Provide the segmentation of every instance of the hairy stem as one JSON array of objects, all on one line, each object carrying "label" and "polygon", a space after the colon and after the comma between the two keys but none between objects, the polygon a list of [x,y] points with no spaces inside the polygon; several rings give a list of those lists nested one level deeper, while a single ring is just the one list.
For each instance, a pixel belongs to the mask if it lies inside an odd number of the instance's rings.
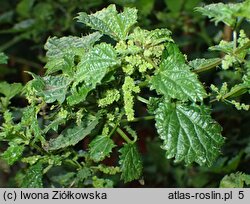
[{"label": "hairy stem", "polygon": [[155,117],[150,115],[151,116],[146,116],[142,117],[134,118],[134,120],[130,121],[125,120],[127,119],[121,120],[121,123],[133,122],[146,121],[155,119]]},{"label": "hairy stem", "polygon": [[127,135],[118,127],[116,130],[121,137],[128,143],[133,143],[133,141],[129,139]]},{"label": "hairy stem", "polygon": [[137,99],[141,102],[147,104],[149,104],[149,100],[146,99],[140,96],[137,96]]}]

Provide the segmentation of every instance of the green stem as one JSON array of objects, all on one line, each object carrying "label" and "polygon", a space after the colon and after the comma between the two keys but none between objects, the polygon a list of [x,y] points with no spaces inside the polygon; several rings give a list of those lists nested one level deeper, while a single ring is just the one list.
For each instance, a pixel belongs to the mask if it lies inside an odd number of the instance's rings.
[{"label": "green stem", "polygon": [[194,73],[199,73],[210,70],[211,69],[219,65],[220,63],[221,65],[222,59],[219,59],[214,62],[202,67],[198,69],[192,70]]},{"label": "green stem", "polygon": [[148,104],[149,104],[149,100],[146,99],[140,96],[137,96],[137,99],[143,103]]},{"label": "green stem", "polygon": [[140,88],[145,87],[149,86],[148,85],[148,81],[143,81],[139,83],[138,84],[138,85]]},{"label": "green stem", "polygon": [[115,125],[111,124],[110,123],[111,128],[112,126],[113,128],[109,134],[108,137],[111,137],[113,135],[117,128],[119,124],[119,123],[118,121]]},{"label": "green stem", "polygon": [[237,87],[223,96],[222,98],[223,100],[231,97],[236,97],[243,94],[247,92],[247,90],[245,86],[239,86]]},{"label": "green stem", "polygon": [[216,98],[212,100],[208,103],[213,103],[219,100],[216,99]]},{"label": "green stem", "polygon": [[117,131],[120,136],[128,143],[133,143],[133,141],[131,141],[125,133],[118,127],[116,131]]},{"label": "green stem", "polygon": [[43,174],[45,174],[54,166],[51,164],[49,165],[43,170]]},{"label": "green stem", "polygon": [[127,119],[121,120],[121,123],[133,122],[146,121],[155,119],[155,116],[153,116],[149,115],[151,116],[146,116],[142,117],[134,118],[134,120],[130,121],[125,120]]}]

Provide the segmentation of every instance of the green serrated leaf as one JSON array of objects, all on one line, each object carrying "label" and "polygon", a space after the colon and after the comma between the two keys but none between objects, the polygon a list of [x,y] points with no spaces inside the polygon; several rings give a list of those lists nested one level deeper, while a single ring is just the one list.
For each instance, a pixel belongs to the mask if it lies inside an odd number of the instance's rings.
[{"label": "green serrated leaf", "polygon": [[89,148],[90,158],[96,162],[102,161],[106,157],[112,152],[112,148],[116,146],[113,141],[113,140],[108,137],[109,136],[99,135],[90,143]]},{"label": "green serrated leaf", "polygon": [[136,146],[136,144],[126,144],[118,151],[121,153],[119,162],[121,171],[121,177],[125,182],[129,182],[139,178],[141,176],[142,170],[142,162],[140,156],[140,155]]},{"label": "green serrated leaf", "polygon": [[59,103],[63,103],[65,99],[65,96],[67,92],[68,87],[71,81],[71,79],[67,77],[61,76],[47,76],[43,78],[45,85],[43,93],[45,100],[46,103],[52,103],[56,101],[56,99]]},{"label": "green serrated leaf", "polygon": [[243,188],[245,184],[248,185],[250,185],[250,175],[245,174],[240,172],[235,172],[237,173],[233,173],[229,175],[227,175],[221,180],[220,184],[220,188]]},{"label": "green serrated leaf", "polygon": [[177,45],[173,43],[167,43],[165,50],[165,52],[163,54],[163,59],[166,59],[171,56],[171,59],[175,60],[177,62],[184,64],[185,62],[185,58],[184,56]]},{"label": "green serrated leaf", "polygon": [[73,75],[73,67],[75,66],[74,61],[74,56],[72,55],[66,54],[62,57],[58,58],[53,58],[49,59],[45,66],[46,70],[47,68],[46,75],[52,74],[60,70],[65,74],[71,76]]},{"label": "green serrated leaf", "polygon": [[79,181],[83,181],[91,176],[91,172],[90,168],[84,167],[80,169],[77,173],[77,177]]},{"label": "green serrated leaf", "polygon": [[53,117],[51,122],[50,120],[50,122],[45,128],[43,131],[45,134],[51,129],[52,129],[57,132],[58,130],[58,126],[62,124],[66,124],[65,123],[67,120],[68,112],[65,110],[63,109],[62,108],[54,118]]},{"label": "green serrated leaf", "polygon": [[38,163],[29,167],[25,175],[25,179],[23,179],[23,181],[21,185],[22,188],[42,188],[43,186],[42,178],[43,176],[43,169],[42,164],[38,162]]},{"label": "green serrated leaf", "polygon": [[5,53],[0,52],[0,64],[7,64],[8,57],[4,54]]},{"label": "green serrated leaf", "polygon": [[75,55],[81,55],[87,50],[91,48],[94,44],[96,42],[100,39],[101,35],[100,33],[96,32],[93,33],[82,37],[68,36],[59,38],[55,37],[49,38],[46,43],[44,47],[47,51],[46,55],[49,59],[54,58],[60,58],[64,56],[66,55],[64,54]]},{"label": "green serrated leaf", "polygon": [[94,45],[94,43],[98,41],[100,39],[101,35],[100,33],[96,32],[83,37],[67,36],[69,37],[56,38],[58,37],[49,38],[44,46],[47,51],[46,55],[48,58],[48,62],[45,67],[47,68],[47,70],[46,74],[50,74],[55,72],[61,70],[66,73],[71,73],[74,65],[74,57],[77,56],[81,56]]},{"label": "green serrated leaf", "polygon": [[0,93],[1,93],[6,96],[9,100],[21,92],[23,87],[22,84],[18,83],[14,83],[10,84],[6,82],[0,82]]},{"label": "green serrated leaf", "polygon": [[152,86],[159,94],[163,94],[165,97],[170,98],[178,99],[184,101],[190,100],[191,101],[202,101],[206,97],[206,93],[201,83],[197,78],[197,75],[190,71],[190,67],[183,63],[173,60],[172,57],[168,57],[166,61],[164,59],[160,66],[160,69],[155,76],[153,76],[151,80]]},{"label": "green serrated leaf", "polygon": [[67,97],[67,101],[70,106],[72,106],[84,101],[88,94],[93,88],[90,87],[85,85],[85,84],[82,85],[77,87],[73,87],[71,90],[71,95]]},{"label": "green serrated leaf", "polygon": [[158,108],[155,112],[156,127],[161,139],[163,140],[162,148],[166,151],[166,155],[168,159],[175,157],[175,161],[179,162],[184,160],[186,164],[191,164],[192,162],[196,162],[201,165],[211,166],[217,157],[220,153],[220,147],[223,145],[224,141],[223,137],[221,135],[221,127],[211,118],[209,109],[203,105],[199,106],[194,104],[189,106],[182,104],[160,103]]},{"label": "green serrated leaf", "polygon": [[222,22],[229,26],[234,27],[237,21],[237,13],[239,12],[243,5],[242,3],[233,4],[231,3],[226,4],[222,3],[215,3],[217,4],[212,4],[202,7],[197,7],[196,10],[197,11],[201,12],[202,14],[207,16],[213,20],[211,21],[215,21],[216,26],[218,23],[218,22]]},{"label": "green serrated leaf", "polygon": [[250,1],[248,0],[247,0],[243,2],[242,5],[242,6],[237,14],[237,16],[244,17],[248,19],[249,21],[250,17],[250,11],[249,13],[250,7]]},{"label": "green serrated leaf", "polygon": [[81,58],[81,60],[77,67],[76,75],[77,77],[74,84],[76,85],[81,82],[83,81],[85,82],[87,86],[91,86],[93,90],[94,87],[95,89],[96,84],[100,83],[103,78],[109,70],[109,68],[110,68],[120,63],[118,59],[117,58],[115,50],[111,45],[104,43],[102,43],[97,45]]},{"label": "green serrated leaf", "polygon": [[9,145],[10,145],[7,150],[3,153],[2,152],[1,156],[9,165],[13,165],[22,155],[24,150],[24,145],[21,145],[16,143],[10,142]]},{"label": "green serrated leaf", "polygon": [[217,45],[209,47],[209,50],[216,51],[220,51],[224,52],[228,54],[232,54],[233,52],[234,46],[234,42],[232,41],[228,42],[223,40]]},{"label": "green serrated leaf", "polygon": [[83,12],[79,13],[78,18],[77,16],[78,22],[79,22],[83,23],[95,30],[97,30],[103,33],[108,35],[113,38],[117,40],[122,39],[120,40],[124,40],[126,39],[130,29],[137,21],[137,10],[134,8],[125,8],[123,12],[122,13],[118,13],[116,9],[116,6],[112,4],[106,8],[102,9],[102,10],[90,15],[87,15],[89,14]]},{"label": "green serrated leaf", "polygon": [[71,127],[66,128],[57,138],[53,139],[52,138],[49,142],[48,150],[55,150],[63,148],[70,146],[72,146],[76,144],[90,134],[93,129],[95,128],[99,121],[100,115],[96,115],[96,117],[86,117],[85,119],[80,126],[76,125],[76,124]]}]

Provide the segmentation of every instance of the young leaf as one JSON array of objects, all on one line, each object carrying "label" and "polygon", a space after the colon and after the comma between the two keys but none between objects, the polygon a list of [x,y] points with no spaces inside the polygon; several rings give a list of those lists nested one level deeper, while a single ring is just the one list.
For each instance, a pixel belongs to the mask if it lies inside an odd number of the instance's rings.
[{"label": "young leaf", "polygon": [[111,5],[106,8],[102,9],[102,10],[90,15],[86,14],[88,13],[81,12],[77,18],[79,22],[83,23],[95,30],[97,30],[103,33],[108,35],[113,38],[117,40],[124,40],[126,39],[130,29],[137,21],[137,10],[134,8],[125,8],[123,12],[122,13],[118,13],[115,5]]},{"label": "young leaf", "polygon": [[112,152],[112,148],[115,147],[113,140],[108,137],[103,135],[99,135],[90,143],[89,148],[90,158],[96,162],[102,161],[106,157]]},{"label": "young leaf", "polygon": [[221,135],[221,127],[210,117],[210,113],[204,105],[200,106],[196,105],[192,105],[188,106],[183,104],[160,103],[158,108],[155,112],[156,127],[161,139],[163,140],[163,144],[162,148],[166,151],[166,155],[168,159],[175,157],[175,161],[178,162],[184,160],[186,164],[191,164],[192,162],[196,162],[201,165],[211,166],[217,157],[220,153],[220,148],[225,141]]},{"label": "young leaf", "polygon": [[65,96],[67,92],[68,87],[71,81],[71,79],[67,77],[59,76],[47,76],[43,78],[45,85],[43,93],[46,103],[52,103],[57,100],[59,103],[63,103],[64,99],[65,101]]},{"label": "young leaf", "polygon": [[16,95],[21,92],[22,88],[23,88],[21,84],[19,83],[14,83],[10,84],[6,82],[0,82],[0,93],[1,93],[7,97],[9,99],[13,98]]},{"label": "young leaf", "polygon": [[27,173],[26,171],[25,177],[21,185],[22,188],[42,188],[43,186],[42,180],[43,170],[42,164],[40,162],[36,163],[36,164],[29,167]]},{"label": "young leaf", "polygon": [[237,173],[233,173],[229,175],[227,175],[221,180],[220,184],[220,188],[243,188],[244,186],[244,184],[249,185],[250,185],[250,175],[245,174],[240,172],[235,172]]},{"label": "young leaf", "polygon": [[152,47],[160,44],[166,42],[173,42],[172,38],[171,37],[171,31],[167,29],[161,28],[163,29],[157,29],[149,31],[147,30],[141,29],[140,27],[136,27],[133,31],[129,36],[128,39],[135,41],[145,47]]},{"label": "young leaf", "polygon": [[91,119],[87,117],[85,119],[80,126],[76,125],[76,124],[71,127],[66,128],[57,138],[53,139],[52,138],[49,142],[48,150],[55,150],[63,148],[70,146],[72,146],[76,144],[90,134],[93,129],[95,128],[99,121],[99,115],[97,115],[97,116]]},{"label": "young leaf", "polygon": [[122,171],[121,177],[125,182],[129,182],[133,180],[137,179],[141,176],[142,170],[142,162],[140,156],[140,155],[136,146],[136,144],[126,144],[118,151],[121,153],[119,162],[121,171]]},{"label": "young leaf", "polygon": [[24,150],[24,145],[21,145],[16,143],[10,142],[9,145],[10,145],[7,150],[3,153],[1,155],[2,158],[10,165],[14,164],[22,155]]},{"label": "young leaf", "polygon": [[196,10],[207,16],[213,20],[211,21],[215,21],[216,26],[218,23],[218,22],[222,22],[229,26],[234,27],[236,23],[237,19],[237,13],[239,12],[243,5],[242,3],[232,4],[216,3],[218,4],[211,4],[204,7],[197,7]]},{"label": "young leaf", "polygon": [[180,63],[172,58],[173,57],[169,57],[163,61],[160,66],[160,69],[156,75],[152,77],[151,83],[153,88],[160,94],[162,94],[167,97],[178,99],[184,101],[190,100],[195,102],[196,101],[202,101],[205,96],[206,98],[206,93],[202,85],[198,79],[197,80],[197,75],[193,73],[189,70],[189,66],[183,63]]}]

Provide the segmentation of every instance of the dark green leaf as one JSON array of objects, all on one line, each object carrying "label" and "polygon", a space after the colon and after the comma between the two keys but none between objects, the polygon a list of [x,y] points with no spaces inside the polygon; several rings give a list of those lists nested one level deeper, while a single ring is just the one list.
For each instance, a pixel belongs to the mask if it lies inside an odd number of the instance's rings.
[{"label": "dark green leaf", "polygon": [[220,188],[241,188],[245,187],[244,184],[249,185],[250,185],[250,175],[245,174],[240,172],[235,172],[237,173],[233,173],[229,175],[227,175],[221,180],[220,184]]},{"label": "dark green leaf", "polygon": [[117,58],[116,53],[114,49],[111,45],[103,43],[97,45],[85,55],[81,58],[81,62],[78,64],[76,74],[77,77],[75,81],[75,85],[83,81],[88,85],[89,85],[94,88],[95,88],[96,84],[101,82],[101,81],[105,75],[109,70],[108,68],[110,68],[118,64],[119,64],[119,60]]},{"label": "dark green leaf", "polygon": [[67,92],[68,87],[71,81],[71,79],[67,77],[59,76],[48,76],[43,78],[45,85],[43,93],[46,103],[52,103],[57,100],[58,102],[63,103],[64,99],[65,101],[65,96]]},{"label": "dark green leaf", "polygon": [[111,5],[106,8],[102,9],[102,10],[90,15],[86,14],[88,13],[81,12],[77,18],[79,22],[83,23],[95,30],[97,30],[112,37],[117,40],[121,39],[125,40],[128,34],[130,29],[137,21],[137,10],[134,8],[125,8],[123,12],[122,13],[118,13],[115,5]]},{"label": "dark green leaf", "polygon": [[136,144],[126,144],[118,151],[121,153],[119,162],[120,166],[122,172],[121,177],[125,182],[129,182],[139,178],[141,176],[142,170],[142,162],[140,156],[140,155],[136,146]]},{"label": "dark green leaf", "polygon": [[42,178],[43,174],[43,169],[42,164],[38,162],[34,165],[29,167],[26,173],[22,183],[21,186],[23,188],[42,188],[43,186]]},{"label": "dark green leaf", "polygon": [[95,117],[86,117],[85,119],[80,126],[76,125],[76,124],[71,127],[66,128],[58,137],[49,141],[49,145],[48,150],[55,150],[63,148],[70,146],[72,146],[76,144],[90,134],[93,129],[95,128],[99,121],[100,116],[98,115]]},{"label": "dark green leaf", "polygon": [[93,33],[83,37],[79,37],[71,36],[58,38],[56,37],[49,38],[44,46],[47,51],[46,55],[49,59],[54,58],[60,58],[66,55],[66,54],[73,55],[82,55],[85,51],[89,49],[93,46],[95,42],[99,40],[101,36],[101,34],[97,32]]},{"label": "dark green leaf", "polygon": [[67,101],[70,106],[72,106],[84,101],[88,94],[92,89],[92,88],[87,86],[84,84],[78,87],[73,87],[71,90],[72,95],[71,95],[67,97]]},{"label": "dark green leaf", "polygon": [[112,148],[115,147],[113,140],[106,136],[100,135],[99,135],[90,143],[89,148],[90,158],[94,160],[96,162],[102,161],[106,157],[112,152]]},{"label": "dark green leaf", "polygon": [[184,160],[186,164],[191,164],[192,162],[196,162],[201,165],[211,166],[217,157],[220,153],[220,149],[224,142],[224,140],[221,134],[221,127],[210,117],[210,112],[204,105],[200,106],[196,105],[190,105],[190,106],[178,104],[164,103],[160,103],[158,108],[155,113],[156,127],[161,139],[163,140],[162,148],[166,151],[166,155],[168,159],[175,157],[175,161],[178,162]]},{"label": "dark green leaf", "polygon": [[59,38],[53,37],[54,38],[49,38],[45,45],[45,49],[47,50],[46,56],[48,57],[48,62],[45,67],[47,68],[47,72],[45,73],[49,74],[53,73],[59,70],[63,70],[66,74],[72,72],[72,69],[74,65],[74,57],[77,56],[81,56],[89,49],[93,46],[95,42],[99,40],[101,36],[101,34],[97,32],[94,33],[90,34],[87,36],[81,37],[77,37],[71,36]]},{"label": "dark green leaf", "polygon": [[193,68],[195,70],[201,69],[205,67],[212,67],[210,66],[214,67],[218,66],[220,64],[221,60],[220,58],[214,58],[208,59],[200,58],[202,59],[197,59],[190,61],[189,62],[189,66]]},{"label": "dark green leaf", "polygon": [[202,101],[205,96],[206,98],[206,93],[202,85],[198,79],[196,74],[192,73],[187,65],[174,60],[169,56],[166,61],[164,59],[160,66],[160,69],[156,75],[152,77],[151,83],[153,88],[160,94],[162,94],[167,97],[178,99],[184,101],[190,100],[195,102],[196,101]]},{"label": "dark green leaf", "polygon": [[181,52],[177,45],[173,43],[167,43],[166,48],[164,49],[166,49],[163,55],[163,59],[167,59],[169,57],[173,60],[180,63],[184,64],[185,62],[185,58],[183,54]]}]

